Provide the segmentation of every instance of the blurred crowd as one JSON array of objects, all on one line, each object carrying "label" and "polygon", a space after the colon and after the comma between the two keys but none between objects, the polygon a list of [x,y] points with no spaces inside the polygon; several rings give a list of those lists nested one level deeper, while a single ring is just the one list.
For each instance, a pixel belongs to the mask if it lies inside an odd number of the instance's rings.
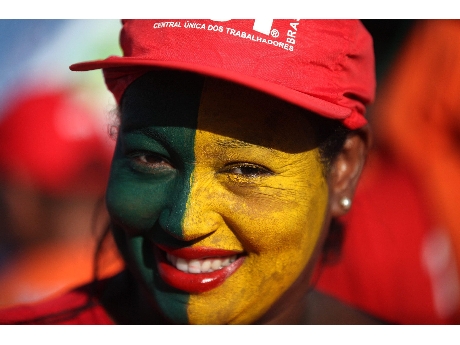
[{"label": "blurred crowd", "polygon": [[[100,75],[79,76],[71,74],[67,66],[76,60],[89,44],[94,54],[105,54],[107,50],[118,53],[118,46],[110,47],[104,37],[111,36],[119,27],[119,21],[3,20],[0,24],[3,33],[0,42],[5,47],[0,54],[2,76],[0,86],[0,307],[36,302],[48,298],[93,279],[96,247],[107,225],[108,219],[103,199],[115,141],[108,135],[109,105],[103,85],[99,87]],[[107,253],[100,275],[105,276],[116,273],[122,266],[115,251]]]},{"label": "blurred crowd", "polygon": [[[107,220],[103,200],[114,144],[109,139],[101,118],[75,98],[73,90],[63,89],[43,92],[36,90],[17,97],[6,110],[0,122],[0,217],[2,221],[0,227],[0,306],[37,301],[92,279],[94,255],[98,236]],[[105,274],[114,273],[113,268]]]}]

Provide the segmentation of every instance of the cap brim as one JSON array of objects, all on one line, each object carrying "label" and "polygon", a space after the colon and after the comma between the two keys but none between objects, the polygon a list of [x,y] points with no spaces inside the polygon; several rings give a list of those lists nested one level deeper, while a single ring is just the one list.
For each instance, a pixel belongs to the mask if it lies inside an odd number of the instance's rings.
[{"label": "cap brim", "polygon": [[286,101],[328,118],[340,120],[346,119],[352,114],[352,110],[347,108],[299,91],[293,90],[287,87],[232,71],[203,65],[174,61],[158,61],[146,59],[141,59],[125,57],[112,56],[106,59],[84,62],[71,65],[70,68],[73,71],[86,71],[98,69],[103,69],[108,72],[111,69],[131,67],[137,72],[144,69],[157,68],[179,70],[192,72],[207,76],[223,79],[251,88],[255,89]]}]

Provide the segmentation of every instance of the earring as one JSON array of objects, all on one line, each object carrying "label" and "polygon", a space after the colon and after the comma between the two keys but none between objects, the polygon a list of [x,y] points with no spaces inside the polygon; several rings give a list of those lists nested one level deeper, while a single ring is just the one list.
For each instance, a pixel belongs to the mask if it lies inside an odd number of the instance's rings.
[{"label": "earring", "polygon": [[350,198],[346,197],[342,197],[340,200],[340,205],[344,211],[348,212],[350,210],[351,206],[352,203]]}]

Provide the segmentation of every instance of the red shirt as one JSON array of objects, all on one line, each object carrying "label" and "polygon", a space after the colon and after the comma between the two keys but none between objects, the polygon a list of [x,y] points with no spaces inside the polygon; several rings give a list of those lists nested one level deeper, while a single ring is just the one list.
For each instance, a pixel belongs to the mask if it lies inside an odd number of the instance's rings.
[{"label": "red shirt", "polygon": [[[99,301],[93,297],[93,284],[88,284],[73,290],[59,297],[34,304],[22,305],[0,310],[0,324],[7,325],[19,324],[34,325],[95,325],[109,325],[114,323]],[[98,285],[105,282],[101,281]]]}]

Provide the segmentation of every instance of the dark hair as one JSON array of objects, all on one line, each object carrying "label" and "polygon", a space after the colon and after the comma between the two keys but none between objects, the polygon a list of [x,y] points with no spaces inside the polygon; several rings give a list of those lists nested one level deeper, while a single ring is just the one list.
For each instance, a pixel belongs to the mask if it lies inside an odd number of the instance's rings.
[{"label": "dark hair", "polygon": [[343,126],[339,121],[330,119],[316,115],[309,116],[313,127],[321,157],[321,161],[325,168],[325,174],[329,173],[330,168],[335,159],[340,152],[348,135],[352,133],[353,131]]},{"label": "dark hair", "polygon": [[[320,158],[325,168],[324,173],[328,174],[333,163],[342,149],[347,137],[356,131],[351,130],[343,126],[339,121],[330,119],[315,115],[311,115],[309,120],[312,123],[316,137],[320,154]],[[320,264],[329,264],[334,262],[340,257],[342,245],[344,238],[344,227],[340,219],[332,218],[325,241],[323,245],[322,254],[320,260]]]}]

